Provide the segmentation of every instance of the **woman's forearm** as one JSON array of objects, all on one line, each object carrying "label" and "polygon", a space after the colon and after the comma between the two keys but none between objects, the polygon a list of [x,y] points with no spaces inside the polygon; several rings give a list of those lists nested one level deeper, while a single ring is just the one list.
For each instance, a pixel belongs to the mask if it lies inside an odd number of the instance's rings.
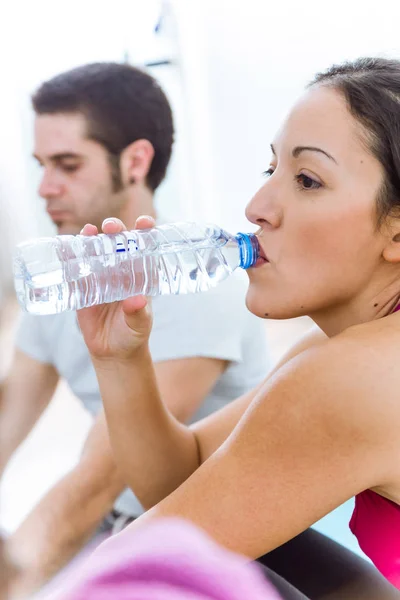
[{"label": "woman's forearm", "polygon": [[173,491],[195,471],[199,465],[199,459],[196,438],[192,431],[177,421],[163,404],[157,385],[154,368],[148,347],[137,349],[134,359],[127,361],[92,359],[96,371],[107,419],[111,444],[117,463],[126,481],[145,508],[153,506]]}]

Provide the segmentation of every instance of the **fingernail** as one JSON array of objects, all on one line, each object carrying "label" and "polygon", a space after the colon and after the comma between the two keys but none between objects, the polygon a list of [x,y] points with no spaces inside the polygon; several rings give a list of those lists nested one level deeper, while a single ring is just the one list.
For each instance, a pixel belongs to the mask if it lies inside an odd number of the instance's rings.
[{"label": "fingernail", "polygon": [[117,224],[117,220],[114,218],[108,218],[104,220],[103,225],[106,225],[108,223],[112,223]]}]

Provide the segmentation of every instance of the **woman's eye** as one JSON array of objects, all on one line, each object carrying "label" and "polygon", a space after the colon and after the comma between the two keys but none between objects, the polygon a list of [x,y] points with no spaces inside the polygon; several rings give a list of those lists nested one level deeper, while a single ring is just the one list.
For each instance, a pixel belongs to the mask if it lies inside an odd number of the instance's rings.
[{"label": "woman's eye", "polygon": [[320,183],[308,176],[304,174],[300,174],[295,176],[295,180],[299,185],[299,189],[303,190],[307,190],[318,189],[322,187]]},{"label": "woman's eye", "polygon": [[268,178],[272,176],[274,172],[274,170],[273,168],[269,168],[269,169],[263,172],[262,171],[262,176],[265,176],[263,177]]}]

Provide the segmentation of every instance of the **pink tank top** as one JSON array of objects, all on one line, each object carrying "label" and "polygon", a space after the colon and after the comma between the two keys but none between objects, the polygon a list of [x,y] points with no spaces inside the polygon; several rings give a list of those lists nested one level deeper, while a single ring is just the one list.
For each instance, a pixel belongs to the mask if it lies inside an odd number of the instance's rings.
[{"label": "pink tank top", "polygon": [[350,529],[357,538],[361,549],[367,555],[386,578],[396,587],[400,590],[400,506],[370,490],[366,490],[355,497],[355,508],[350,523]]},{"label": "pink tank top", "polygon": [[[366,490],[355,497],[355,508],[350,523],[350,529],[357,538],[361,549],[370,558],[385,577],[396,587],[400,590],[400,506],[370,490]],[[395,312],[400,310],[400,305],[393,311]]]}]

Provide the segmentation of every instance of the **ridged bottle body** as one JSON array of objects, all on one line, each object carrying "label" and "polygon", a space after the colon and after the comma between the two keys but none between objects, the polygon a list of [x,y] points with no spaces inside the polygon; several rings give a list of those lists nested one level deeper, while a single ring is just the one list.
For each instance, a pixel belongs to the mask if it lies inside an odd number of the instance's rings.
[{"label": "ridged bottle body", "polygon": [[149,230],[128,231],[113,235],[81,236],[61,236],[40,239],[18,245],[14,260],[15,285],[19,302],[25,310],[33,314],[54,314],[69,310],[76,310],[84,307],[121,300],[134,295],[142,294],[151,296],[202,292],[214,287],[228,276],[239,266],[246,268],[256,259],[256,243],[253,234],[240,234],[233,236],[216,226],[182,222],[165,225]]}]

